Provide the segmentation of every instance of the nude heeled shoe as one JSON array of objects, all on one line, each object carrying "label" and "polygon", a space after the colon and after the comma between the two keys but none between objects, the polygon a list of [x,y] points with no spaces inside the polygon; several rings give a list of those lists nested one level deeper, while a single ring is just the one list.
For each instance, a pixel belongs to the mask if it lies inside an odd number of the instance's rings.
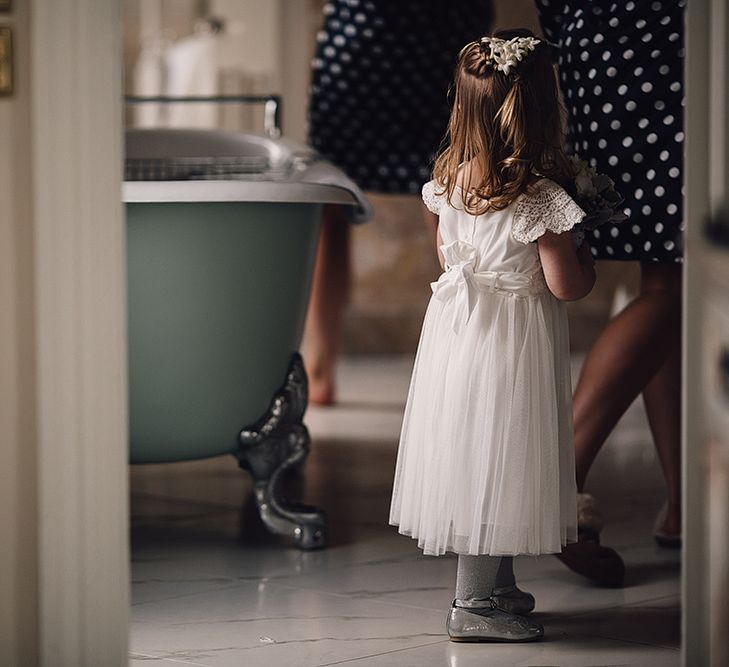
[{"label": "nude heeled shoe", "polygon": [[574,572],[600,585],[612,587],[622,587],[624,583],[625,571],[625,565],[619,554],[614,549],[600,545],[600,532],[604,526],[604,521],[595,499],[591,494],[577,493],[578,541],[567,545],[556,557]]},{"label": "nude heeled shoe", "polygon": [[585,493],[577,493],[576,497],[578,530],[582,532],[599,534],[604,526],[604,519],[596,500],[591,494]]}]

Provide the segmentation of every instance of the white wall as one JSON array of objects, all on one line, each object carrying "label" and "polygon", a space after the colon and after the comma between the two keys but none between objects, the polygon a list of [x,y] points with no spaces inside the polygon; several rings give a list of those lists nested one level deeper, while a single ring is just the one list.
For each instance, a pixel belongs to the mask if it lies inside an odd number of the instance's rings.
[{"label": "white wall", "polygon": [[211,16],[222,17],[225,21],[225,35],[223,35],[222,55],[224,64],[230,66],[238,66],[254,73],[272,77],[272,86],[279,88],[278,73],[280,68],[281,42],[279,27],[280,2],[274,1],[262,2],[258,0],[212,0],[209,4]]},{"label": "white wall", "polygon": [[[209,15],[224,20],[224,32],[217,37],[219,47],[217,57],[223,71],[221,79],[228,84],[221,92],[232,94],[240,92],[235,75],[236,70],[243,74],[245,91],[252,94],[275,93],[283,97],[283,124],[287,137],[301,141],[306,141],[306,120],[311,59],[315,45],[315,35],[320,25],[322,0],[211,0],[206,4]],[[125,91],[132,92],[132,73],[140,48],[142,35],[163,31],[169,39],[180,39],[191,33],[202,4],[186,0],[123,0]],[[220,127],[262,131],[262,109],[247,110],[226,105],[220,115]]]}]

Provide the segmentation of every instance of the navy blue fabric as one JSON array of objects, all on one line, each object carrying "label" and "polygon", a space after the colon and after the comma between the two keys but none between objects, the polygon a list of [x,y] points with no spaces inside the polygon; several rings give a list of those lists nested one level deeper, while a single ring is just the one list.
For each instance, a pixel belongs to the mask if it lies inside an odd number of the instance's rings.
[{"label": "navy blue fabric", "polygon": [[682,0],[642,0],[615,2],[604,0],[536,0],[543,30],[549,41],[557,45],[560,82],[568,115],[568,148],[611,177],[623,196],[629,218],[625,223],[601,227],[588,237],[595,258],[663,262],[682,261],[683,222],[682,217],[684,4]]},{"label": "navy blue fabric", "polygon": [[310,143],[327,158],[342,169],[366,191],[419,194],[422,184],[430,179],[433,158],[446,131],[450,111],[447,96],[459,51],[467,43],[489,33],[493,12],[489,0],[332,0],[324,5],[324,18],[312,66],[309,113]]}]

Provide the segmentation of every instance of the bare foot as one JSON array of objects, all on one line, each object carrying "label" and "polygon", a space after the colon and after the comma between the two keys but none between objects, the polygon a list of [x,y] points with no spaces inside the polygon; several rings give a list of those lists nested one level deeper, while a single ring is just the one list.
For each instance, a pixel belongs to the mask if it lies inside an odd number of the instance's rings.
[{"label": "bare foot", "polygon": [[673,506],[666,504],[662,509],[657,523],[657,527],[661,534],[672,537],[681,537],[681,510],[680,506]]},{"label": "bare foot", "polygon": [[680,518],[668,516],[661,527],[661,532],[664,534],[679,537],[681,536],[681,525]]},{"label": "bare foot", "polygon": [[335,404],[335,395],[333,381],[330,376],[310,381],[309,388],[309,402],[312,404],[326,406]]},{"label": "bare foot", "polygon": [[334,375],[333,368],[329,365],[322,363],[309,365],[307,362],[307,356],[303,358],[308,380],[308,391],[309,403],[316,405],[329,406],[335,404]]}]

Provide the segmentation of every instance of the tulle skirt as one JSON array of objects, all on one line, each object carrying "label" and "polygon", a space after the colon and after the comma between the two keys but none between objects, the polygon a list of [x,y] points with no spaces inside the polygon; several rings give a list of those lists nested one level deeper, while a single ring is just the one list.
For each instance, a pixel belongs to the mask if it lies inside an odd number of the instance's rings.
[{"label": "tulle skirt", "polygon": [[439,555],[444,553],[504,555],[555,553],[577,537],[576,505],[568,331],[565,306],[546,291],[526,298],[488,292],[481,293],[468,322],[457,335],[451,328],[453,304],[431,298],[426,311],[411,378],[400,437],[389,520],[403,534],[415,538],[426,555]]}]

